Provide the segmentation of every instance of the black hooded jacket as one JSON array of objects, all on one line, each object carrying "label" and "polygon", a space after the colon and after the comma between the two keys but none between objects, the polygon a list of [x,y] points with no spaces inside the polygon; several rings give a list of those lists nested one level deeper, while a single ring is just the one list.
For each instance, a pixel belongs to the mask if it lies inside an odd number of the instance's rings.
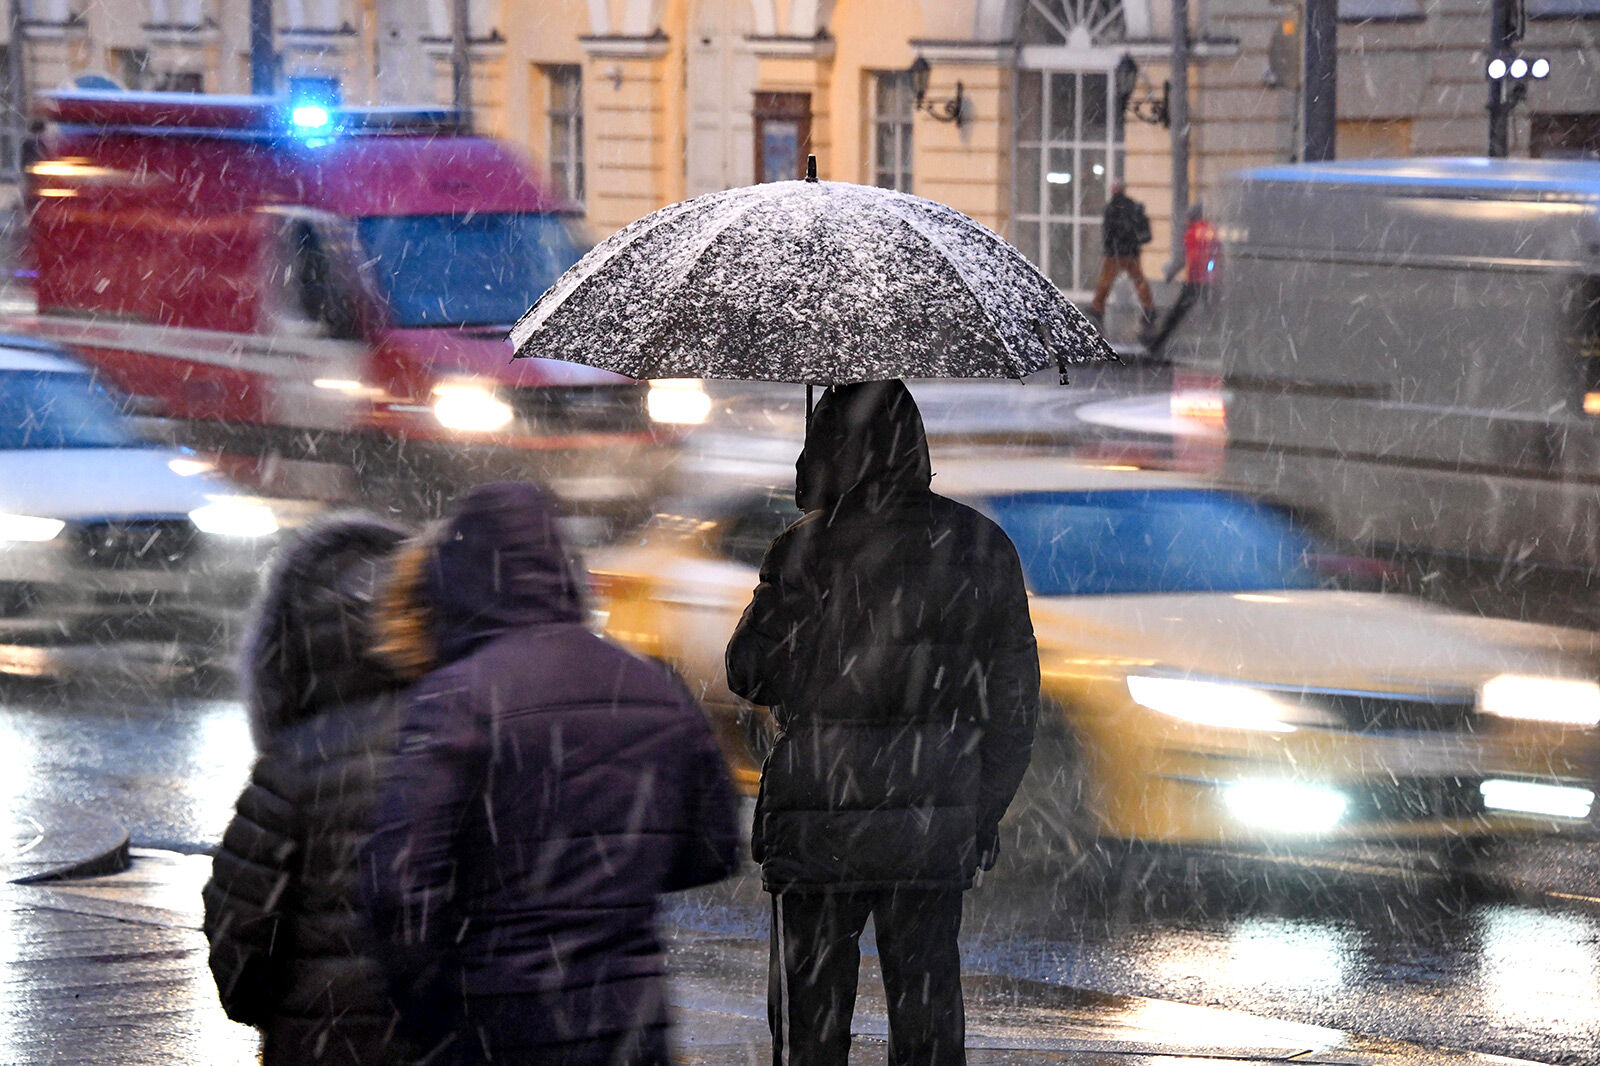
[{"label": "black hooded jacket", "polygon": [[759,584],[726,652],[732,691],[773,710],[781,732],[764,765],[752,845],[768,888],[966,887],[981,861],[992,862],[999,822],[1028,765],[1037,713],[1039,669],[1020,564],[1009,538],[987,517],[930,491],[930,461],[921,418],[909,393],[899,381],[830,388],[817,405],[797,467],[797,503],[807,513],[773,542],[761,567]]},{"label": "black hooded jacket", "polygon": [[377,520],[335,519],[305,532],[280,558],[256,613],[244,664],[249,706],[259,757],[217,854],[204,898],[210,962],[223,1006],[231,1019],[262,1028],[264,1064],[403,1062],[404,1047],[392,1037],[396,1018],[355,888],[358,853],[370,825],[377,783],[395,741],[398,680],[372,659],[369,625],[373,594],[384,557],[402,541],[405,532]]},{"label": "black hooded jacket", "polygon": [[739,850],[734,789],[703,710],[663,666],[635,656],[587,630],[574,575],[555,529],[555,498],[530,483],[484,485],[465,494],[433,543],[421,584],[439,664],[408,693],[394,771],[385,786],[364,883],[408,1027],[429,1044],[452,1033],[467,1034],[463,1046],[496,1062],[523,1049],[665,1024],[663,952],[653,925],[659,894],[719,880],[736,869]]}]

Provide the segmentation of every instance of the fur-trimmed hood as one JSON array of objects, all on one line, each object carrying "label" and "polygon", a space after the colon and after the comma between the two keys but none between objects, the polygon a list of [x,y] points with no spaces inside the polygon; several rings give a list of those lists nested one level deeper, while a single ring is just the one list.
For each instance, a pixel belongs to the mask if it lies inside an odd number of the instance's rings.
[{"label": "fur-trimmed hood", "polygon": [[372,603],[388,560],[408,534],[404,528],[366,515],[343,515],[320,520],[299,533],[280,553],[253,615],[241,670],[252,729],[258,747],[287,727],[316,714],[325,707],[397,686],[399,678],[373,655]]},{"label": "fur-trimmed hood", "polygon": [[460,658],[484,642],[509,631],[533,625],[582,621],[581,581],[558,532],[559,499],[545,488],[531,482],[497,482],[474,487],[456,501],[450,516],[405,547],[398,555],[380,599],[378,627],[381,656],[394,668],[410,678]]}]

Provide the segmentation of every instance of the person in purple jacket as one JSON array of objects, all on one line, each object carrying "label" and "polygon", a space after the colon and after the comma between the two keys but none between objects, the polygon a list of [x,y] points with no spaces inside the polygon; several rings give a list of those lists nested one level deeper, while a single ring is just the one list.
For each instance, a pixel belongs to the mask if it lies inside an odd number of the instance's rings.
[{"label": "person in purple jacket", "polygon": [[714,882],[734,872],[740,859],[735,792],[703,710],[667,668],[617,647],[585,628],[577,575],[556,532],[557,499],[532,483],[496,483],[466,492],[442,527],[401,554],[379,612],[390,660],[425,673],[404,698],[397,753],[380,795],[376,828],[365,852],[363,888],[404,1028],[443,1060],[463,1063],[666,1066],[669,1056],[663,951],[654,924],[660,894]]}]

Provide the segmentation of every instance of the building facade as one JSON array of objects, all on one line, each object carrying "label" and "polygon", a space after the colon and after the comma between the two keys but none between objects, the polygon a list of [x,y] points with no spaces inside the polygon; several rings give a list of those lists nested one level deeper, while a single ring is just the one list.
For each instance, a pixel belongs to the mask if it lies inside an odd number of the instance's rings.
[{"label": "building facade", "polygon": [[[1071,294],[1085,293],[1099,264],[1100,210],[1116,180],[1148,204],[1156,239],[1147,251],[1146,271],[1159,273],[1172,241],[1173,138],[1157,120],[1171,55],[1172,0],[469,0],[470,99],[480,128],[524,144],[568,189],[598,236],[679,198],[755,181],[797,176],[812,153],[824,178],[889,185],[949,203],[1005,234]],[[1339,0],[1338,142],[1340,156],[1483,154],[1486,142],[1488,0]],[[241,93],[249,87],[249,0],[23,0],[23,76],[35,91],[100,77],[130,87]],[[1189,0],[1189,180],[1196,199],[1237,167],[1296,158],[1300,142],[1299,7],[1274,0]],[[451,97],[452,0],[276,0],[274,41],[281,83],[333,80],[352,102],[445,102]],[[1551,75],[1531,83],[1511,122],[1512,155],[1594,155],[1600,151],[1600,0],[1527,0],[1522,53],[1549,58]],[[1137,66],[1130,106],[1123,108],[1115,72],[1126,56]]]}]

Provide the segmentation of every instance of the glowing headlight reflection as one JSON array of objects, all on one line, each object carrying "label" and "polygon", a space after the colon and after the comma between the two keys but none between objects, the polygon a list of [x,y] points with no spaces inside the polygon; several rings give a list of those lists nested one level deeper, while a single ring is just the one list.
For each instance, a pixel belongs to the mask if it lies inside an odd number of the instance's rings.
[{"label": "glowing headlight reflection", "polygon": [[1286,831],[1317,831],[1329,829],[1340,821],[1348,805],[1348,798],[1342,793],[1323,787],[1292,782],[1262,781],[1243,781],[1227,785],[1223,791],[1224,803],[1230,814],[1240,821],[1261,828]]},{"label": "glowing headlight reflection", "polygon": [[1485,807],[1494,810],[1581,820],[1589,816],[1595,797],[1594,792],[1586,788],[1502,779],[1487,779],[1479,786]]},{"label": "glowing headlight reflection", "polygon": [[1231,683],[1178,678],[1131,675],[1126,679],[1129,692],[1134,701],[1147,708],[1169,716],[1198,724],[1231,729],[1246,729],[1282,733],[1294,732],[1297,727],[1285,718],[1308,716],[1307,709],[1284,703],[1265,691]]},{"label": "glowing headlight reflection", "polygon": [[192,510],[188,515],[194,526],[206,534],[246,538],[257,538],[271,535],[279,529],[272,510],[264,505],[244,501],[221,498]]},{"label": "glowing headlight reflection", "polygon": [[1593,726],[1600,723],[1600,686],[1591,681],[1501,674],[1485,683],[1480,690],[1480,709],[1485,713],[1507,718],[1542,721],[1579,726]]},{"label": "glowing headlight reflection", "polygon": [[433,409],[435,417],[444,428],[466,432],[493,432],[504,428],[512,422],[515,413],[509,405],[495,396],[489,388],[473,384],[445,384],[434,388]]},{"label": "glowing headlight reflection", "polygon": [[183,457],[169,459],[168,468],[175,474],[182,477],[195,476],[212,472],[215,468],[211,462]]},{"label": "glowing headlight reflection", "polygon": [[700,381],[693,379],[659,379],[651,382],[651,387],[647,395],[647,409],[652,421],[665,424],[694,425],[703,424],[709,416],[711,409],[711,400]]},{"label": "glowing headlight reflection", "polygon": [[8,542],[41,543],[52,540],[66,527],[62,520],[23,515],[0,513],[0,543]]}]

